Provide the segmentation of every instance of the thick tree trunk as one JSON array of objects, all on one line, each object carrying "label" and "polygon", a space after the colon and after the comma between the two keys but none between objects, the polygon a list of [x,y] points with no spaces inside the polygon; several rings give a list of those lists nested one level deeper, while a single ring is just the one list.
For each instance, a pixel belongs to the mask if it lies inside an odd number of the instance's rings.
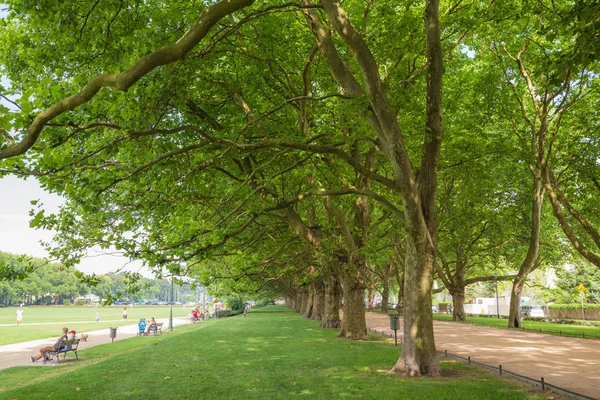
[{"label": "thick tree trunk", "polygon": [[313,291],[313,307],[312,314],[310,317],[311,319],[320,321],[323,319],[325,304],[325,294],[324,285],[321,280],[316,280],[313,285],[314,290]]},{"label": "thick tree trunk", "polygon": [[521,328],[520,319],[520,307],[522,291],[526,276],[524,277],[519,277],[515,279],[511,292],[511,296],[509,314],[509,328]]},{"label": "thick tree trunk", "polygon": [[462,322],[466,322],[466,315],[464,310],[465,290],[464,286],[454,288],[451,294],[453,303],[453,321]]},{"label": "thick tree trunk", "polygon": [[372,284],[369,284],[368,289],[368,309],[369,311],[373,311],[374,307],[374,288]]},{"label": "thick tree trunk", "polygon": [[423,235],[420,241],[416,243],[410,237],[407,244],[407,259],[405,267],[404,314],[404,334],[402,350],[400,358],[392,369],[395,373],[403,372],[410,376],[430,375],[436,377],[441,373],[435,347],[432,316],[432,310],[431,291],[433,280],[432,274],[435,255],[432,248],[427,245],[425,235]]},{"label": "thick tree trunk", "polygon": [[324,312],[320,328],[341,328],[341,321],[339,317],[340,302],[339,291],[339,285],[334,277],[331,276],[325,280]]},{"label": "thick tree trunk", "polygon": [[313,309],[314,293],[314,287],[312,283],[310,286],[309,284],[306,300],[306,305],[304,309],[303,316],[305,318],[310,319],[312,316]]},{"label": "thick tree trunk", "polygon": [[342,285],[344,297],[344,313],[343,326],[339,336],[355,340],[367,339],[367,331],[364,306],[365,286],[363,282],[359,277],[346,275],[342,279]]}]

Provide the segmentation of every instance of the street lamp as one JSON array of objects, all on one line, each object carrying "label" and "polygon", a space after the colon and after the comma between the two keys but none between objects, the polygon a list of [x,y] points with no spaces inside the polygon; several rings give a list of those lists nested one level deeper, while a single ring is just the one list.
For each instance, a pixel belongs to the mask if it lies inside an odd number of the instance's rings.
[{"label": "street lamp", "polygon": [[173,273],[171,277],[172,284],[171,289],[171,293],[170,312],[169,323],[168,327],[168,331],[171,332],[173,331],[173,292],[174,294]]}]

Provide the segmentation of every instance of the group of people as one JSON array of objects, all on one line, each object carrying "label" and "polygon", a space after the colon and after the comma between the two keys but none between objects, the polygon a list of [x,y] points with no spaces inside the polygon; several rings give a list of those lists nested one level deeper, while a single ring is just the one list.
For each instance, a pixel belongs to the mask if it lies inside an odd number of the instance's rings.
[{"label": "group of people", "polygon": [[193,324],[194,323],[198,322],[201,318],[203,321],[205,317],[205,313],[208,311],[204,307],[200,309],[197,307],[193,309],[192,309],[189,314],[191,320]]},{"label": "group of people", "polygon": [[47,353],[55,353],[61,350],[67,349],[71,348],[70,340],[74,340],[76,335],[76,331],[74,330],[68,331],[68,328],[64,327],[62,330],[62,334],[52,346],[43,347],[39,348],[39,353],[35,356],[30,356],[30,361],[35,362],[45,357]]}]

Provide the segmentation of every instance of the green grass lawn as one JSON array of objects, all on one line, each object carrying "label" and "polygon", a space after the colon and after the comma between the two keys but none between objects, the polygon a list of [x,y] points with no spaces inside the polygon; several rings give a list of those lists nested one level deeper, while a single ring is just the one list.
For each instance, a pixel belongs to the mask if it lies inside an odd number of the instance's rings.
[{"label": "green grass lawn", "polygon": [[337,329],[318,329],[318,322],[306,320],[284,307],[273,306],[252,311],[247,318],[237,317],[209,320],[201,325],[185,325],[161,337],[137,337],[80,351],[80,361],[49,367],[18,367],[0,371],[0,399],[147,399],[287,399],[291,398],[334,399],[352,398],[371,399],[540,399],[545,398],[481,370],[473,369],[461,363],[442,360],[443,377],[438,379],[401,377],[387,373],[398,358],[400,350],[389,341],[377,340],[356,342],[337,338]]},{"label": "green grass lawn", "polygon": [[[0,345],[4,345],[45,338],[54,338],[59,337],[63,326],[81,333],[116,326],[136,324],[140,318],[168,318],[170,307],[138,307],[128,308],[128,317],[127,321],[121,321],[123,307],[110,306],[94,308],[73,306],[69,307],[57,306],[32,306],[24,308],[22,326],[16,326],[16,307],[0,308],[0,324],[13,324],[9,326],[0,327],[1,332],[0,339]],[[179,306],[173,308],[173,317],[187,316],[190,309]],[[100,322],[95,322],[96,313],[100,313]]]},{"label": "green grass lawn", "polygon": [[[526,320],[522,320],[522,326],[526,328],[529,331],[535,330],[539,333],[541,328],[541,333],[545,333],[557,335],[572,336],[582,337],[582,333],[589,338],[593,337],[600,340],[600,327],[571,325]],[[508,324],[508,318],[497,318],[475,317],[467,316],[467,323],[474,323],[478,325],[493,326],[503,328],[507,328]],[[442,321],[452,321],[452,315],[444,314],[434,314],[434,319]]]}]

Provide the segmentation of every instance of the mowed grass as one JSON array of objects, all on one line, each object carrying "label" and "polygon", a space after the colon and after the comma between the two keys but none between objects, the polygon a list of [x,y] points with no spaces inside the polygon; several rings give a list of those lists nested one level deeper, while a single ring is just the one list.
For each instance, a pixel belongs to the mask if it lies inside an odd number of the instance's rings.
[{"label": "mowed grass", "polygon": [[[586,336],[590,338],[600,339],[600,327],[571,325],[553,323],[536,321],[522,320],[522,326],[526,328],[529,331],[536,331],[547,334],[582,337],[582,333]],[[508,324],[508,318],[497,318],[475,317],[467,316],[467,323],[473,323],[480,325],[491,326],[501,328],[507,328]],[[452,315],[442,314],[434,314],[434,319],[442,321],[452,321]]]},{"label": "mowed grass", "polygon": [[[111,306],[94,308],[90,307],[64,306],[31,306],[24,308],[23,320],[21,326],[16,326],[16,307],[0,308],[0,324],[12,324],[8,326],[0,326],[0,345],[16,343],[32,340],[48,338],[55,338],[59,336],[63,327],[76,330],[78,333],[82,333],[117,326],[136,324],[140,318],[167,318],[170,311],[169,307],[135,307],[127,309],[128,319],[124,321],[121,320],[124,307]],[[179,306],[173,308],[173,317],[187,316],[190,309]],[[95,323],[96,313],[100,314],[100,322]]]},{"label": "mowed grass", "polygon": [[287,399],[291,398],[334,399],[354,398],[369,399],[538,399],[544,398],[480,370],[452,361],[442,361],[444,378],[403,378],[387,372],[398,358],[400,350],[388,341],[350,341],[338,338],[336,329],[318,329],[318,322],[304,319],[284,307],[273,306],[252,311],[246,319],[240,316],[206,321],[201,325],[185,325],[161,337],[137,337],[82,350],[79,361],[51,367],[17,367],[0,371],[0,398],[13,399],[146,399]]}]

